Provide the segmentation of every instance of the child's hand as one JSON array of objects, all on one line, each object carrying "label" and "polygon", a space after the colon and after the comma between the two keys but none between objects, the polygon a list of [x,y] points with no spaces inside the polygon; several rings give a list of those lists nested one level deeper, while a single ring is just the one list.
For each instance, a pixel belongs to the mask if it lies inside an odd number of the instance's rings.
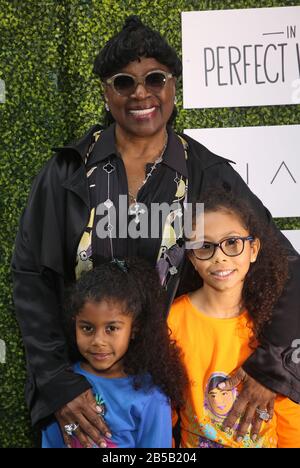
[{"label": "child's hand", "polygon": [[78,439],[84,448],[90,448],[93,446],[93,442],[99,447],[103,448],[107,446],[105,439],[101,434],[108,438],[112,438],[109,429],[100,415],[93,395],[91,390],[88,390],[67,404],[55,413],[55,416],[60,426],[65,443],[67,447],[71,447],[71,441],[72,437],[66,433],[64,426],[74,424],[79,426],[73,433]]},{"label": "child's hand", "polygon": [[231,378],[219,384],[218,388],[229,391],[230,390],[242,383],[243,384],[238,398],[229,414],[223,424],[223,428],[227,432],[232,429],[235,423],[240,420],[238,428],[236,432],[236,439],[240,443],[247,433],[251,424],[251,437],[253,441],[256,441],[260,431],[264,419],[261,418],[264,416],[269,416],[269,420],[271,420],[273,416],[273,411],[276,394],[265,387],[251,377],[241,368],[231,377]]}]

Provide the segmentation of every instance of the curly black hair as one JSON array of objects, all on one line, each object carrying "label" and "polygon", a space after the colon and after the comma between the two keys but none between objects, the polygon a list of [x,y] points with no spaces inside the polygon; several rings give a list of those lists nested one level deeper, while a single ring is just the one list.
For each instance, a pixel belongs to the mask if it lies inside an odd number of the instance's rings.
[{"label": "curly black hair", "polygon": [[[260,240],[260,248],[256,262],[252,263],[245,279],[242,292],[242,300],[243,306],[248,312],[253,322],[252,328],[255,340],[263,341],[263,333],[265,325],[272,320],[272,312],[274,307],[281,295],[288,277],[288,254],[282,248],[278,238],[270,226],[263,225],[259,218],[254,212],[247,202],[236,197],[231,192],[221,188],[210,189],[201,196],[201,200],[197,203],[204,203],[204,212],[213,212],[220,211],[236,215],[240,220],[244,228],[249,231],[249,235]],[[203,283],[197,272],[191,266],[187,256],[187,260],[183,274],[184,278],[180,287],[180,294],[194,291],[200,288]]]},{"label": "curly black hair", "polygon": [[[103,81],[107,78],[118,72],[129,63],[132,61],[138,60],[143,57],[154,58],[159,62],[167,66],[176,78],[181,77],[182,71],[182,63],[176,52],[158,32],[145,25],[137,15],[132,15],[127,18],[121,31],[119,32],[108,41],[96,57],[94,63],[93,72]],[[106,110],[105,123],[105,127],[115,120],[110,112]],[[169,126],[173,123],[178,112],[175,105],[173,112],[168,122]]]},{"label": "curly black hair", "polygon": [[120,303],[125,314],[133,314],[133,328],[137,329],[135,336],[131,341],[127,352],[124,357],[124,373],[134,376],[134,388],[140,388],[143,374],[147,373],[151,375],[153,384],[158,386],[171,400],[173,407],[179,408],[183,406],[183,394],[187,381],[185,370],[181,362],[180,351],[175,342],[170,339],[170,332],[166,320],[166,299],[165,292],[160,284],[157,272],[148,262],[140,258],[125,258],[125,267],[118,262],[105,263],[82,275],[79,280],[68,288],[65,299],[64,318],[66,329],[66,334],[69,344],[71,361],[83,360],[76,345],[75,317],[79,314],[86,302],[99,302],[103,300]]}]

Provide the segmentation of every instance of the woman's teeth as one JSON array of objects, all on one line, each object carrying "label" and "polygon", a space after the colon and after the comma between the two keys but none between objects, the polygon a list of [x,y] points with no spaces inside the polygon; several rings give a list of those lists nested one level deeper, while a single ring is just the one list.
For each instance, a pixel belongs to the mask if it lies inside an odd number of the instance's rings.
[{"label": "woman's teeth", "polygon": [[151,113],[155,110],[155,107],[150,107],[152,108],[144,109],[135,110],[131,110],[128,112],[134,115],[141,116],[147,115]]}]

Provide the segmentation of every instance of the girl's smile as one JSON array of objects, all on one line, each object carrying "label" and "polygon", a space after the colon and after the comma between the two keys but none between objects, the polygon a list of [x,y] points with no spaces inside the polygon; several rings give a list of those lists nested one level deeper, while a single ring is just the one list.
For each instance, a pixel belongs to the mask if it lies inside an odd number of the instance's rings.
[{"label": "girl's smile", "polygon": [[214,276],[217,280],[224,281],[225,281],[231,277],[235,272],[237,270],[233,269],[222,269],[218,270],[212,271],[211,270],[210,275]]},{"label": "girl's smile", "polygon": [[125,311],[122,304],[111,301],[103,300],[99,302],[86,302],[80,312],[76,317],[76,336],[78,349],[85,360],[83,364],[83,368],[88,371],[97,375],[104,375],[111,378],[124,376],[123,367],[123,359],[128,349],[132,334],[133,316]]},{"label": "girl's smile", "polygon": [[110,357],[111,355],[112,357],[112,353],[90,353],[90,355],[91,355],[93,359],[100,361],[104,360]]},{"label": "girl's smile", "polygon": [[[237,288],[242,289],[242,283],[250,267],[250,264],[256,259],[257,253],[257,241],[245,241],[243,250],[240,255],[232,256],[228,256],[222,251],[220,247],[215,248],[213,256],[207,260],[201,260],[192,255],[190,257],[196,269],[206,285],[223,289],[239,287]],[[238,237],[249,237],[249,233],[244,227],[238,217],[232,213],[221,211],[204,213],[204,238],[207,243],[213,242],[217,244],[227,239]]]},{"label": "girl's smile", "polygon": [[[198,309],[209,315],[222,318],[228,318],[234,316],[239,315],[242,309],[241,301],[243,285],[251,264],[256,261],[260,245],[259,240],[251,237],[251,233],[245,228],[237,215],[224,209],[222,210],[204,213],[204,242],[203,246],[190,253],[189,257],[195,269],[203,281],[203,287],[190,295],[190,299]],[[243,241],[243,243],[236,244],[235,240]],[[211,249],[214,244],[214,250]],[[203,260],[206,257],[210,258]]]}]

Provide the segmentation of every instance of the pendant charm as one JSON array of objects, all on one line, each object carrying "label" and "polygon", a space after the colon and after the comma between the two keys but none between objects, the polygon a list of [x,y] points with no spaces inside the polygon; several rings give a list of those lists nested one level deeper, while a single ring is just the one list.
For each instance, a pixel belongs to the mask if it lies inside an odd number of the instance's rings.
[{"label": "pendant charm", "polygon": [[111,174],[115,169],[115,165],[114,167],[109,161],[104,167],[103,165],[103,169],[107,174]]},{"label": "pendant charm", "polygon": [[139,216],[143,214],[145,214],[145,210],[142,208],[139,207],[141,206],[137,203],[133,203],[129,208],[129,213],[131,216],[135,216],[135,220],[134,220],[136,224],[138,224],[140,223],[140,219]]},{"label": "pendant charm", "polygon": [[169,270],[169,272],[172,276],[178,273],[178,271],[176,267],[174,266],[172,266]]},{"label": "pendant charm", "polygon": [[104,204],[108,210],[113,206],[113,202],[108,198],[104,203]]}]

